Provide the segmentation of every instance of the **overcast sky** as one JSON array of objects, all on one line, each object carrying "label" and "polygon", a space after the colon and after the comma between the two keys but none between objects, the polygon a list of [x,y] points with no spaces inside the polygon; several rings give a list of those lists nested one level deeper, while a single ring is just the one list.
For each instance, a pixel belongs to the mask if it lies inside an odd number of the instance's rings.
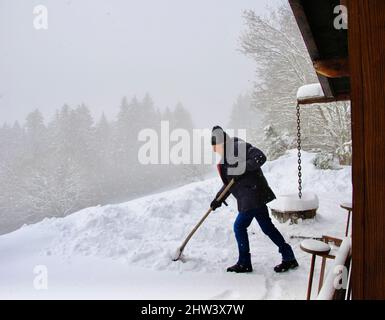
[{"label": "overcast sky", "polygon": [[[83,102],[91,108],[94,116],[98,117],[103,109],[110,119],[116,115],[121,98],[136,95],[139,99],[148,91],[160,109],[168,106],[173,107],[179,100],[190,110],[198,127],[209,126],[218,123],[226,124],[232,103],[238,95],[251,88],[254,77],[254,65],[249,59],[237,52],[239,35],[244,28],[242,14],[243,9],[252,9],[263,14],[267,5],[275,5],[280,0],[76,0],[0,0],[0,122],[24,119],[26,114],[37,107],[48,117],[52,116],[54,110],[67,103],[73,107]],[[40,4],[48,8],[48,30],[36,30],[33,25],[33,7]]]}]

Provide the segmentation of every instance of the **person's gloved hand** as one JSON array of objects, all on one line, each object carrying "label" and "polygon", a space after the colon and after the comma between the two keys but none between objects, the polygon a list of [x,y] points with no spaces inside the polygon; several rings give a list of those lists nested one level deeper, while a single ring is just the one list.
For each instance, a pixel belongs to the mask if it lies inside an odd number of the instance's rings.
[{"label": "person's gloved hand", "polygon": [[223,203],[227,206],[229,205],[225,202],[227,201],[221,200],[223,201],[217,201],[219,200],[215,199],[211,202],[210,206],[213,211],[214,211],[218,208],[221,207],[222,203]]},{"label": "person's gloved hand", "polygon": [[216,199],[215,199],[211,202],[210,206],[213,211],[214,211],[218,208],[221,207],[222,203]]}]

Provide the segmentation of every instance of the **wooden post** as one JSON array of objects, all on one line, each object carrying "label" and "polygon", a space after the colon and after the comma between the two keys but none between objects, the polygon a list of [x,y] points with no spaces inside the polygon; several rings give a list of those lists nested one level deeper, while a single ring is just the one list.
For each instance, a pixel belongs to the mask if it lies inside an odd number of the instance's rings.
[{"label": "wooden post", "polygon": [[352,218],[352,299],[385,299],[385,231],[385,107],[385,0],[348,0],[348,28],[351,83],[353,158],[353,202],[354,214]]},{"label": "wooden post", "polygon": [[321,266],[319,282],[318,293],[319,293],[322,287],[323,283],[325,270],[326,264],[326,256],[323,256],[322,258],[322,262]]},{"label": "wooden post", "polygon": [[308,284],[307,296],[307,300],[310,300],[311,297],[312,285],[314,273],[315,264],[316,256],[314,253],[312,256],[310,270]]},{"label": "wooden post", "polygon": [[348,215],[346,229],[345,236],[347,237],[348,235],[350,223],[351,211],[352,210],[348,210]]}]

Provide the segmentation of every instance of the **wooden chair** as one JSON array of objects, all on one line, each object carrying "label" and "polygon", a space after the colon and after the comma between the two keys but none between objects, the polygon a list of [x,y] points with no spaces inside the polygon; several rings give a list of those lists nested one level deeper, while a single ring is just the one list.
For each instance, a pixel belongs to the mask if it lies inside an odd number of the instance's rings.
[{"label": "wooden chair", "polygon": [[307,295],[307,300],[310,300],[311,296],[315,265],[317,255],[318,257],[319,255],[322,259],[320,274],[319,278],[318,293],[319,293],[323,285],[326,263],[326,259],[334,259],[334,255],[330,253],[332,249],[329,243],[333,243],[337,246],[341,245],[342,240],[340,239],[328,236],[323,236],[322,239],[323,240],[307,239],[301,242],[300,248],[304,251],[312,255],[311,262],[308,284]]}]

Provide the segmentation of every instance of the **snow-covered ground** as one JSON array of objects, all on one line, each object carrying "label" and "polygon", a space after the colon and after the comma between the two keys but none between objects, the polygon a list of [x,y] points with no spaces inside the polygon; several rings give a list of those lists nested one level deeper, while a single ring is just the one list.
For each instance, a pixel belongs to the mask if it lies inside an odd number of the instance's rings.
[{"label": "snow-covered ground", "polygon": [[[338,204],[351,198],[351,177],[350,166],[337,170],[316,170],[311,162],[313,154],[303,153],[304,189],[318,194],[320,205],[316,220],[300,222],[296,225],[275,223],[287,239],[293,246],[300,264],[298,269],[285,274],[275,274],[272,267],[281,261],[277,249],[260,230],[256,222],[251,225],[249,234],[254,271],[250,274],[225,273],[226,268],[237,261],[237,250],[232,227],[237,212],[235,202],[231,199],[229,207],[221,208],[211,214],[185,249],[185,261],[173,262],[171,258],[183,240],[207,209],[210,202],[221,185],[219,179],[211,179],[190,184],[177,189],[145,197],[117,205],[91,207],[64,218],[47,219],[37,224],[24,227],[14,232],[0,237],[0,299],[25,298],[39,299],[43,298],[138,299],[305,299],[310,257],[299,249],[300,240],[289,238],[293,235],[318,236],[325,234],[342,237],[345,231],[346,213]],[[296,192],[296,154],[294,150],[279,159],[265,164],[263,168],[270,185],[277,195]],[[37,290],[35,286],[41,275],[37,266],[45,266],[48,273],[48,289]]]}]

